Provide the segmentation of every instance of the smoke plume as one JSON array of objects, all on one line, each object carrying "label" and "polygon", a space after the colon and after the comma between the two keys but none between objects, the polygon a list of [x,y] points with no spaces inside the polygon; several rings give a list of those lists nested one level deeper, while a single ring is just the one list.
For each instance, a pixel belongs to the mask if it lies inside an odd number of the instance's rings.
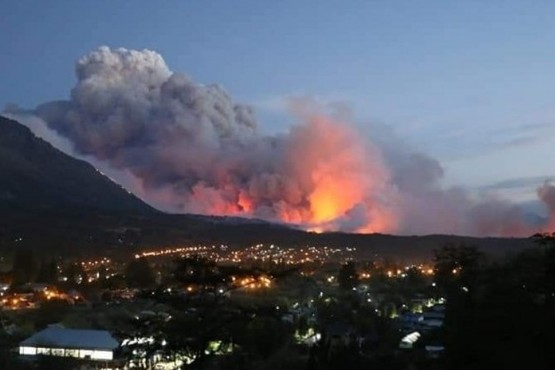
[{"label": "smoke plume", "polygon": [[538,190],[538,196],[541,200],[546,206],[548,210],[550,217],[548,222],[543,231],[555,232],[555,186],[552,185],[546,182]]},{"label": "smoke plume", "polygon": [[[338,114],[325,114],[319,109],[301,102],[293,109],[297,120],[286,135],[265,136],[258,131],[255,115],[250,107],[235,103],[222,87],[215,85],[200,85],[184,74],[172,72],[159,54],[148,50],[140,51],[102,47],[78,60],[76,67],[77,83],[67,100],[44,103],[32,111],[55,133],[71,142],[76,153],[117,170],[126,187],[153,205],[166,211],[253,217],[296,224],[311,231],[334,230],[368,232],[431,233],[458,233],[476,235],[523,235],[534,231],[523,221],[522,212],[515,206],[497,198],[477,199],[459,188],[444,189],[439,185],[444,171],[437,161],[413,150],[385,131],[367,139],[349,123],[349,119]],[[555,211],[555,189],[546,183],[538,192],[539,197]]]}]

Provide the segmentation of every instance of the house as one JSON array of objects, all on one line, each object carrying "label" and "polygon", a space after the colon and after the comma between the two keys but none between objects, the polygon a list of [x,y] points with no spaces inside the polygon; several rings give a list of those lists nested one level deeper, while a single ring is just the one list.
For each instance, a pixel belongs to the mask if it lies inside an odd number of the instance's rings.
[{"label": "house", "polygon": [[399,346],[400,349],[412,349],[414,344],[415,343],[420,339],[421,335],[420,333],[416,331],[409,334],[408,334],[401,339]]},{"label": "house", "polygon": [[51,326],[26,339],[19,344],[19,354],[23,356],[32,356],[43,355],[67,357],[97,361],[110,361],[114,359],[114,352],[119,346],[118,341],[112,337],[109,332],[101,330],[92,330],[70,329]]},{"label": "house", "polygon": [[432,307],[432,309],[423,313],[419,321],[419,326],[421,330],[428,330],[436,328],[442,327],[445,317],[445,315],[443,311],[439,309],[434,310]]},{"label": "house", "polygon": [[443,352],[444,352],[445,348],[443,345],[426,345],[425,348],[427,357],[436,359],[440,357]]}]

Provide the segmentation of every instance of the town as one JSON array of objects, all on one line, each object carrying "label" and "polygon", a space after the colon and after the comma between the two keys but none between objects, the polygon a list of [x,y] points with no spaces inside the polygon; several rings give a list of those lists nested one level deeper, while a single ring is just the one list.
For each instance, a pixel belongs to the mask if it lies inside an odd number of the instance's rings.
[{"label": "town", "polygon": [[448,309],[453,298],[458,306],[465,297],[473,295],[480,274],[486,274],[499,267],[474,248],[466,246],[444,246],[438,249],[433,260],[405,265],[377,256],[372,260],[359,258],[356,248],[300,247],[285,247],[259,244],[240,249],[223,246],[186,246],[151,249],[131,253],[126,257],[100,256],[96,258],[42,257],[31,251],[20,251],[2,257],[4,271],[0,288],[1,327],[4,344],[3,361],[12,369],[42,368],[125,369],[178,369],[182,368],[223,369],[233,368],[278,369],[285,366],[301,369],[332,369],[349,364],[349,368],[384,368],[412,366],[418,368],[440,368],[444,364],[446,344],[450,339],[444,324],[458,307]]}]

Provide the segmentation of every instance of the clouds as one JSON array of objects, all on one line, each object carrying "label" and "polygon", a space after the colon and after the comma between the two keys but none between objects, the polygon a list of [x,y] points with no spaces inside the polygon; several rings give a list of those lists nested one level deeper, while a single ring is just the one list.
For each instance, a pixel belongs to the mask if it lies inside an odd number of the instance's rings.
[{"label": "clouds", "polygon": [[540,184],[546,182],[552,181],[555,177],[555,176],[532,176],[530,177],[518,177],[498,182],[485,187],[487,189],[499,190],[506,189],[510,189],[527,188],[536,187]]}]

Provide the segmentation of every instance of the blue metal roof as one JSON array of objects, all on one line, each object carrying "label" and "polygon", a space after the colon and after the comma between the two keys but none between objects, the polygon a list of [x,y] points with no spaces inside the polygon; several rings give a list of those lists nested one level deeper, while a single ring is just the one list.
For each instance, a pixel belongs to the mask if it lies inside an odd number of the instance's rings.
[{"label": "blue metal roof", "polygon": [[109,331],[97,330],[68,329],[56,327],[50,327],[38,332],[21,342],[20,346],[46,347],[51,348],[87,349],[108,350],[115,350],[119,345],[118,341],[112,337]]}]

